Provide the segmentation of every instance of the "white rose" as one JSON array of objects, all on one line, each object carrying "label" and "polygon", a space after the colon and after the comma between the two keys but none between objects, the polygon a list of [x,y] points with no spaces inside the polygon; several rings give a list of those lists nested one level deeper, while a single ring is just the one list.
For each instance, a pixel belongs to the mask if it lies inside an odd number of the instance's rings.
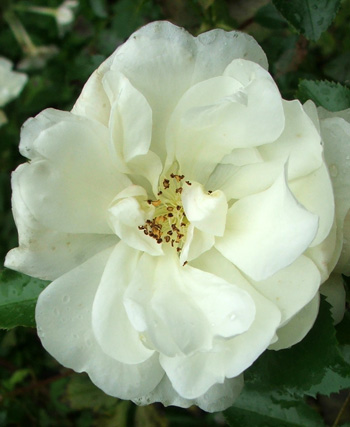
[{"label": "white rose", "polygon": [[[312,326],[318,311],[320,286],[336,265],[341,251],[344,219],[349,207],[349,168],[335,180],[336,216],[333,189],[323,151],[326,143],[326,159],[346,162],[344,152],[349,153],[350,126],[343,118],[323,119],[320,126],[316,108],[310,102],[303,106],[297,101],[284,101],[268,71],[266,56],[254,40],[243,33],[214,30],[195,38],[168,22],[156,22],[141,28],[92,74],[71,113],[48,109],[25,123],[19,151],[31,161],[19,167],[13,174],[13,209],[21,244],[7,255],[7,266],[31,275],[53,281],[39,297],[36,313],[38,332],[44,346],[60,363],[79,372],[86,371],[94,383],[108,394],[143,404],[155,401],[186,407],[195,404],[208,411],[222,410],[232,404],[243,386],[242,373],[269,347],[276,349],[289,347],[302,339]],[[340,289],[340,298],[331,298],[340,318],[344,303]],[[338,132],[342,132],[342,142],[336,149],[332,143]],[[340,128],[334,129],[332,119]]]}]

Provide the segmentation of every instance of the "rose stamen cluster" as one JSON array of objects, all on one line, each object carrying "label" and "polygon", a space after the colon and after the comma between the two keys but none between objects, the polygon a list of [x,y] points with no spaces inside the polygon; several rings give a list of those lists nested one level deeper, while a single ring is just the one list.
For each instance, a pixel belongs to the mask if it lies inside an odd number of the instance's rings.
[{"label": "rose stamen cluster", "polygon": [[[143,230],[144,234],[155,239],[158,244],[168,243],[180,253],[186,239],[187,229],[189,222],[184,211],[182,204],[181,196],[183,188],[182,185],[185,176],[171,173],[169,179],[164,178],[162,182],[161,188],[158,194],[158,199],[154,200],[148,199],[147,203],[155,207],[155,214],[153,219],[146,220],[145,224],[138,227],[139,230]],[[185,181],[185,185],[191,185],[190,181]]]}]

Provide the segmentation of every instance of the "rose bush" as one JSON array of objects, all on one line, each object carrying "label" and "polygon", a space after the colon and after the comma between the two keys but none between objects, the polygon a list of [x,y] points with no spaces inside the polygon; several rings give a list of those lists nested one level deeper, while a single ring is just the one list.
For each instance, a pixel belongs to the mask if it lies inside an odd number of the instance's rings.
[{"label": "rose bush", "polygon": [[19,246],[7,255],[6,266],[52,282],[40,295],[36,311],[38,334],[45,348],[62,364],[79,372],[86,371],[94,383],[108,394],[142,404],[156,401],[186,407],[195,404],[210,412],[229,407],[243,388],[243,372],[268,348],[279,350],[299,342],[312,327],[318,312],[320,290],[325,292],[332,304],[334,318],[340,321],[345,305],[340,273],[349,268],[350,249],[342,240],[348,232],[350,128],[348,112],[333,114],[317,110],[312,102],[284,101],[268,71],[265,53],[251,37],[243,33],[214,30],[194,38],[184,30],[166,22],[155,22],[140,29],[92,74],[71,112],[48,109],[24,123],[19,151],[30,160],[13,173],[13,211],[19,233]]}]

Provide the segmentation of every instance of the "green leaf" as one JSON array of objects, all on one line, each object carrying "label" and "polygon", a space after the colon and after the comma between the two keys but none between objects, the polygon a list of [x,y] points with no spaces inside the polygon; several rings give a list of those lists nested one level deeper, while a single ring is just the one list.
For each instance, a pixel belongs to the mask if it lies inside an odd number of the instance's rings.
[{"label": "green leaf", "polygon": [[305,403],[303,399],[294,399],[289,396],[278,395],[276,392],[259,392],[245,387],[242,393],[231,408],[225,411],[224,414],[230,426],[276,427],[320,427],[324,425],[320,416],[309,406]]},{"label": "green leaf", "polygon": [[284,28],[288,25],[285,19],[279,12],[273,4],[269,3],[258,10],[255,16],[255,21],[264,27],[271,29],[279,29]]},{"label": "green leaf", "polygon": [[350,52],[346,52],[338,56],[324,66],[324,73],[329,77],[334,80],[338,81],[347,85],[350,85]]},{"label": "green leaf", "polygon": [[338,111],[350,108],[350,89],[338,83],[326,81],[300,80],[297,96],[303,103],[308,99],[313,100],[317,106],[321,106],[330,111]]},{"label": "green leaf", "polygon": [[277,351],[267,351],[246,371],[245,378],[246,385],[259,392],[268,392],[273,389],[282,392],[301,396],[305,394],[314,395],[318,392],[318,386],[324,392],[330,393],[339,390],[339,382],[325,384],[325,379],[330,370],[340,375],[344,378],[349,378],[350,372],[349,366],[343,358],[338,344],[328,303],[322,299],[319,314],[314,326],[305,338],[298,344],[289,349]]},{"label": "green leaf", "polygon": [[0,272],[0,328],[8,329],[19,326],[35,327],[35,322],[34,315],[36,302],[39,295],[43,289],[47,286],[49,282],[29,277],[29,276],[6,269]]},{"label": "green leaf", "polygon": [[334,19],[340,6],[341,0],[273,0],[273,3],[283,16],[301,33],[311,40],[317,40],[323,32],[327,29]]}]

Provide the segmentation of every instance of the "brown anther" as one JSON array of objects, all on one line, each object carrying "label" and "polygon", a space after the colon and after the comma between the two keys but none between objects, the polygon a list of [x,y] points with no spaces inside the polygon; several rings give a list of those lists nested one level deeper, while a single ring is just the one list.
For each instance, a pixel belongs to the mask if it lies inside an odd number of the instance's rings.
[{"label": "brown anther", "polygon": [[168,243],[170,240],[170,236],[166,235],[168,236],[165,236],[165,241]]},{"label": "brown anther", "polygon": [[172,173],[170,176],[172,177],[170,178],[175,178],[177,182],[180,182],[184,177],[184,175],[177,175]]},{"label": "brown anther", "polygon": [[183,264],[184,267],[188,262],[189,261],[185,261]]},{"label": "brown anther", "polygon": [[177,205],[176,208],[178,211],[181,210],[181,206],[179,205]]},{"label": "brown anther", "polygon": [[166,221],[166,217],[161,215],[161,216],[156,217],[154,221],[155,221],[155,224],[160,224],[165,222]]},{"label": "brown anther", "polygon": [[148,199],[147,202],[148,204],[152,204],[152,200],[150,199]]},{"label": "brown anther", "polygon": [[186,224],[182,222],[180,225],[182,226],[180,227],[185,227],[186,225]]},{"label": "brown anther", "polygon": [[173,211],[174,208],[172,206],[168,206],[167,209],[167,211],[171,211],[169,212]]},{"label": "brown anther", "polygon": [[159,191],[157,194],[158,196],[162,194],[162,191]]},{"label": "brown anther", "polygon": [[168,189],[170,185],[170,181],[168,179],[164,179],[163,181],[163,185],[165,189]]},{"label": "brown anther", "polygon": [[157,243],[160,244],[162,243],[162,238],[158,238],[160,239],[157,239]]},{"label": "brown anther", "polygon": [[190,185],[188,186],[192,185],[190,181],[185,181],[187,185]]},{"label": "brown anther", "polygon": [[208,194],[212,194],[213,191],[209,190],[208,193]]},{"label": "brown anther", "polygon": [[157,199],[159,200],[152,201],[151,203],[153,206],[157,207],[161,205],[161,200]]},{"label": "brown anther", "polygon": [[170,229],[167,233],[170,237],[173,233]]},{"label": "brown anther", "polygon": [[177,247],[177,251],[178,253],[181,252],[182,249],[179,247]]},{"label": "brown anther", "polygon": [[170,218],[174,216],[172,213],[167,214],[168,217]]},{"label": "brown anther", "polygon": [[138,226],[138,229],[141,230],[145,229],[145,227],[143,226]]},{"label": "brown anther", "polygon": [[173,240],[171,240],[171,246],[174,247],[174,245],[175,241]]},{"label": "brown anther", "polygon": [[181,194],[183,190],[182,187],[180,187],[176,189],[175,192]]},{"label": "brown anther", "polygon": [[143,231],[145,235],[148,235],[149,234],[147,230],[146,229]]}]

